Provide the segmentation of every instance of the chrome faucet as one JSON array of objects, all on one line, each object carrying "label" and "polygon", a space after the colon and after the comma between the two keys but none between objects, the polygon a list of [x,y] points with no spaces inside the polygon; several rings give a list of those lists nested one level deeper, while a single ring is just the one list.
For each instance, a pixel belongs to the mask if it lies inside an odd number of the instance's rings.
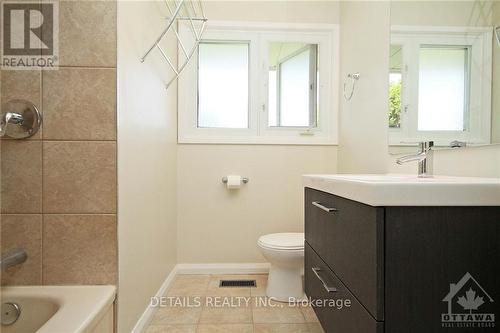
[{"label": "chrome faucet", "polygon": [[434,145],[434,141],[429,141],[427,142],[422,142],[419,144],[420,150],[418,153],[402,157],[397,159],[396,163],[400,165],[404,163],[414,161],[418,161],[418,178],[427,178],[433,176],[433,152],[432,148]]},{"label": "chrome faucet", "polygon": [[10,267],[15,266],[21,264],[26,261],[28,257],[26,252],[24,249],[20,248],[14,248],[2,254],[0,261],[0,267],[2,271]]}]

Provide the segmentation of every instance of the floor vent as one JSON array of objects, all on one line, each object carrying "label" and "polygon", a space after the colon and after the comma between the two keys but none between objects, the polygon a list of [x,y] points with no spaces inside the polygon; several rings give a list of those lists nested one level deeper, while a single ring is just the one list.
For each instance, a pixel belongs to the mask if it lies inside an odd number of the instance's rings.
[{"label": "floor vent", "polygon": [[220,280],[219,287],[257,287],[256,280]]}]

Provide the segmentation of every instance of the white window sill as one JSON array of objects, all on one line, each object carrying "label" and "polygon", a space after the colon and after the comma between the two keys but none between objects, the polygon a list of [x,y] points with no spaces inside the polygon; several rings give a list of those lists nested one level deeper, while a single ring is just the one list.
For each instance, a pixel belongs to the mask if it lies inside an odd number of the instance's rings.
[{"label": "white window sill", "polygon": [[247,137],[243,138],[233,137],[202,137],[204,138],[196,137],[178,137],[178,144],[210,144],[233,145],[313,145],[324,146],[328,145],[333,146],[339,145],[337,141],[323,137],[311,137],[299,137],[295,138],[287,137]]}]

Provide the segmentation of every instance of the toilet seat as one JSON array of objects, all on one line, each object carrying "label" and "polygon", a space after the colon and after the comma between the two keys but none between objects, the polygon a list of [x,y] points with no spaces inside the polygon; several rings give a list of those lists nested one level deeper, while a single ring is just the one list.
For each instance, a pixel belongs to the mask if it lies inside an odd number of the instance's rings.
[{"label": "toilet seat", "polygon": [[259,238],[258,243],[262,247],[270,249],[283,250],[304,250],[304,233],[276,233],[264,235]]}]

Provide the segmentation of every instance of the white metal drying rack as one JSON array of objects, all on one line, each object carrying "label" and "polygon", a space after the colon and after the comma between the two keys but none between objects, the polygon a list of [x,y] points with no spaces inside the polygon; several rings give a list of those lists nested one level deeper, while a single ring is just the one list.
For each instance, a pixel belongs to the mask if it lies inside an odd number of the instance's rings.
[{"label": "white metal drying rack", "polygon": [[[207,19],[205,16],[201,0],[173,0],[175,1],[164,0],[165,4],[171,16],[169,17],[167,26],[153,44],[141,58],[141,62],[144,62],[147,57],[155,47],[157,48],[174,73],[174,75],[166,85],[167,89],[181,74],[193,56],[199,45],[206,25]],[[184,62],[178,61],[176,66],[174,65],[169,57],[160,45],[161,40],[166,36],[169,31],[173,31],[177,40],[178,45],[185,58]],[[177,23],[180,21],[189,21],[189,25],[194,37],[194,42],[189,52],[186,48],[179,34]],[[195,28],[195,22],[199,23],[199,28]]]}]

